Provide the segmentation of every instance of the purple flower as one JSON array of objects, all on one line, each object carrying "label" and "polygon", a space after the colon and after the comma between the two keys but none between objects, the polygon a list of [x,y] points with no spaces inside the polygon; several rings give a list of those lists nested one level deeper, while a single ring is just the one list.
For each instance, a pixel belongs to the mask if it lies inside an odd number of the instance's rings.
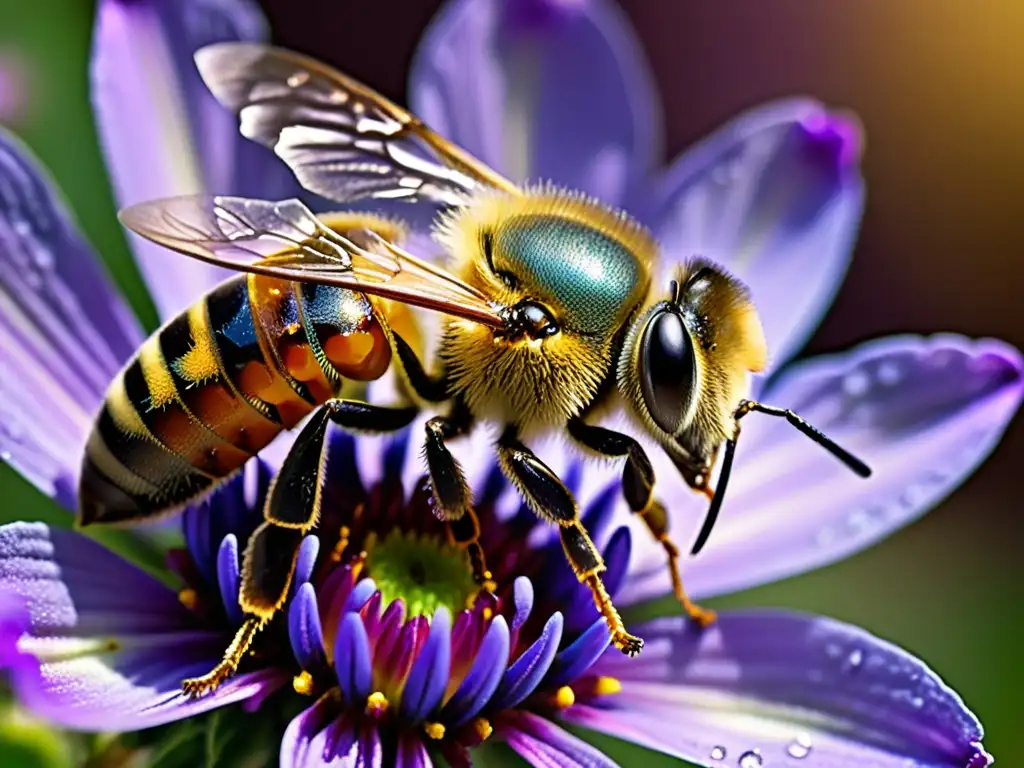
[{"label": "purple flower", "polygon": [[[826,619],[777,611],[727,611],[704,633],[670,617],[631,627],[648,641],[643,656],[631,661],[612,648],[587,594],[575,581],[550,530],[537,524],[495,469],[485,435],[454,445],[472,480],[496,597],[475,598],[461,554],[446,548],[422,487],[415,429],[391,440],[333,435],[321,527],[303,546],[296,587],[284,616],[266,631],[238,675],[209,697],[191,701],[180,694],[180,680],[209,670],[237,627],[238,552],[255,523],[274,463],[260,464],[181,517],[185,543],[169,560],[182,587],[178,593],[80,535],[29,522],[0,527],[0,658],[22,703],[59,725],[83,730],[141,729],[237,701],[252,709],[275,691],[308,704],[283,735],[281,764],[305,767],[346,760],[428,766],[435,751],[458,766],[482,740],[501,738],[534,765],[611,765],[611,760],[558,725],[560,721],[595,729],[706,765],[768,766],[793,758],[805,765],[979,767],[988,764],[979,723],[957,695],[920,661],[864,631]],[[413,72],[413,107],[426,121],[516,180],[537,176],[594,193],[637,214],[662,238],[668,262],[698,252],[728,265],[752,286],[776,358],[763,397],[800,411],[876,468],[870,482],[850,477],[817,448],[772,419],[746,423],[729,500],[710,547],[684,570],[690,593],[705,598],[817,567],[858,551],[914,519],[963,481],[992,449],[1021,400],[1022,360],[1004,344],[951,337],[882,339],[845,354],[783,366],[819,321],[845,269],[862,202],[856,127],[809,99],[772,104],[739,118],[660,173],[653,89],[628,28],[615,8],[599,2],[456,0],[428,30]],[[0,455],[46,493],[71,509],[83,442],[104,389],[142,334],[46,180],[13,138],[0,137]],[[243,142],[199,85],[188,54],[200,43],[255,35],[260,23],[247,4],[226,0],[101,2],[94,55],[94,97],[120,203],[205,188],[269,198],[292,195],[272,154]],[[536,449],[577,493],[609,566],[605,581],[622,610],[669,591],[662,553],[627,519],[606,467],[580,464],[554,442]],[[133,243],[164,317],[196,298],[216,276],[199,265]],[[688,540],[703,511],[671,467],[660,466],[658,494],[671,504],[679,541]]]}]

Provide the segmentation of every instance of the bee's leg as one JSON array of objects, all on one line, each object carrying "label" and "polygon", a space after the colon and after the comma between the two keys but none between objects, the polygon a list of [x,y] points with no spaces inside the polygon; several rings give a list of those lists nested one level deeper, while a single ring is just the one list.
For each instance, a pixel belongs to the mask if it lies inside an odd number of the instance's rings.
[{"label": "bee's leg", "polygon": [[573,439],[588,449],[605,456],[626,458],[622,479],[623,495],[632,512],[639,515],[653,536],[662,546],[666,553],[675,596],[689,617],[703,626],[713,623],[716,617],[714,612],[694,604],[685,593],[679,564],[680,550],[670,537],[668,516],[664,506],[653,497],[655,478],[653,467],[642,446],[633,438],[606,428],[589,425],[579,419],[573,419],[568,426],[568,430]]},{"label": "bee's leg", "polygon": [[451,453],[446,444],[447,440],[467,433],[472,426],[473,420],[470,412],[461,400],[456,400],[450,414],[446,417],[434,417],[425,424],[426,433],[425,454],[437,515],[448,523],[448,535],[451,543],[466,550],[472,563],[474,579],[485,589],[492,589],[492,575],[486,566],[483,550],[479,543],[479,521],[472,507],[472,495],[460,464]]},{"label": "bee's leg", "polygon": [[395,350],[408,383],[419,397],[428,402],[436,403],[443,402],[449,399],[447,376],[443,372],[439,375],[432,376],[426,372],[421,361],[408,343],[398,334],[392,331]]},{"label": "bee's leg", "polygon": [[613,643],[627,655],[636,655],[643,648],[643,640],[628,633],[604,585],[600,575],[606,568],[604,561],[579,519],[578,506],[570,490],[533,452],[519,441],[515,428],[508,425],[499,439],[497,447],[499,462],[505,474],[516,486],[537,515],[558,525],[564,552],[578,579],[591,590],[596,607],[607,622]]},{"label": "bee's leg", "polygon": [[244,554],[239,603],[246,617],[220,663],[207,675],[182,681],[183,689],[195,697],[214,690],[235,672],[259,631],[274,617],[287,600],[301,543],[306,534],[315,527],[318,519],[327,448],[326,434],[329,421],[334,421],[346,427],[378,431],[394,431],[407,425],[416,416],[416,407],[399,409],[373,406],[358,402],[338,400],[329,402],[312,416],[300,433],[273,481],[263,509],[264,520],[251,536]]}]

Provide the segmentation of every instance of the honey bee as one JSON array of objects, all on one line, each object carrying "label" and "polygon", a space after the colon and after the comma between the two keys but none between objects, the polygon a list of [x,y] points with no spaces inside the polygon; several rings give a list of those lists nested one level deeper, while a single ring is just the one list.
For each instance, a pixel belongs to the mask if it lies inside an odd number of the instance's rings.
[{"label": "honey bee", "polygon": [[[676,595],[690,618],[707,625],[714,615],[688,601],[680,575],[679,550],[669,537],[667,511],[655,498],[653,465],[638,439],[591,423],[601,412],[623,408],[671,459],[689,485],[712,501],[694,552],[704,545],[724,497],[742,417],[753,411],[784,417],[863,477],[871,470],[793,413],[749,400],[749,374],[765,368],[767,350],[759,319],[746,288],[718,265],[699,259],[679,264],[667,286],[654,284],[658,245],[636,221],[585,196],[547,186],[522,189],[430,130],[414,116],[362,85],[305,56],[267,46],[227,43],[202,48],[195,60],[213,95],[239,115],[242,134],[274,149],[306,189],[338,202],[397,200],[433,205],[436,238],[450,259],[444,270],[403,249],[401,224],[360,212],[316,216],[298,200],[275,202],[228,197],[181,197],[142,203],[121,212],[126,227],[169,248],[246,274],[230,279],[152,336],[112,385],[88,443],[81,479],[81,522],[135,522],[173,511],[234,472],[276,435],[310,414],[270,490],[262,523],[247,544],[239,602],[247,617],[220,664],[206,676],[182,682],[193,696],[214,689],[234,672],[255,636],[285,603],[301,540],[317,523],[325,434],[330,421],[346,429],[388,432],[407,427],[425,403],[442,408],[425,426],[425,462],[438,514],[448,523],[451,540],[467,549],[478,584],[489,585],[471,491],[447,444],[483,421],[502,426],[495,448],[501,469],[536,514],[557,525],[566,557],[607,623],[613,643],[626,654],[638,654],[644,641],[628,633],[602,582],[603,560],[583,526],[571,491],[523,442],[543,432],[562,431],[589,452],[623,459],[622,487],[625,500],[665,549]],[[446,313],[435,372],[425,367],[399,322],[405,305]],[[411,397],[409,406],[384,406],[338,397],[343,381],[379,378],[393,363]],[[711,470],[721,446],[725,449],[716,491],[710,489]]]}]

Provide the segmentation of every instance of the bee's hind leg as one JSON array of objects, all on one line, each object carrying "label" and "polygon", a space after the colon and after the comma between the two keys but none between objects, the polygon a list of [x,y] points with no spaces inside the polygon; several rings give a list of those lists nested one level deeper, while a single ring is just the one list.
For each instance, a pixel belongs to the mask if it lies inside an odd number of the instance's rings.
[{"label": "bee's hind leg", "polygon": [[608,625],[612,641],[621,651],[631,656],[639,653],[643,646],[643,640],[628,633],[600,575],[606,568],[604,561],[579,519],[578,506],[569,489],[533,452],[519,441],[515,429],[509,425],[500,437],[497,445],[499,461],[505,474],[518,488],[533,511],[539,516],[558,525],[564,552],[579,581],[590,589],[596,606]]},{"label": "bee's hind leg", "polygon": [[568,430],[573,439],[586,448],[605,456],[626,458],[622,479],[623,495],[632,512],[640,517],[652,535],[661,545],[666,552],[674,594],[687,615],[701,626],[707,626],[715,621],[716,613],[692,603],[685,591],[679,563],[680,550],[670,537],[667,513],[663,505],[653,497],[655,478],[654,469],[642,446],[633,438],[606,428],[589,425],[577,418],[569,423]]},{"label": "bee's hind leg", "polygon": [[333,421],[344,428],[386,432],[398,430],[410,423],[417,413],[416,407],[392,408],[370,405],[356,401],[334,400],[327,403],[312,416],[299,434],[273,481],[263,509],[264,520],[250,537],[244,554],[238,603],[246,617],[220,662],[205,676],[183,680],[182,687],[189,695],[198,696],[215,690],[236,672],[258,633],[268,624],[287,601],[302,539],[317,525],[326,462],[328,422]]}]

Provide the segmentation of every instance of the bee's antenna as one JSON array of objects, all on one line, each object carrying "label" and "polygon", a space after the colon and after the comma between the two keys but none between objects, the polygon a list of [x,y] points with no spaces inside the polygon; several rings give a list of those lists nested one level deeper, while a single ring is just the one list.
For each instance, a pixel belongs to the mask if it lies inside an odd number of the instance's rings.
[{"label": "bee's antenna", "polygon": [[739,422],[747,413],[757,412],[786,419],[790,424],[834,455],[860,477],[867,478],[872,474],[872,470],[864,462],[847,451],[793,411],[763,404],[755,401],[742,401],[735,414],[736,431],[732,439],[727,440],[719,479],[705,520],[691,551],[691,555],[697,555],[707,542],[719,514],[730,475],[739,433]]}]

